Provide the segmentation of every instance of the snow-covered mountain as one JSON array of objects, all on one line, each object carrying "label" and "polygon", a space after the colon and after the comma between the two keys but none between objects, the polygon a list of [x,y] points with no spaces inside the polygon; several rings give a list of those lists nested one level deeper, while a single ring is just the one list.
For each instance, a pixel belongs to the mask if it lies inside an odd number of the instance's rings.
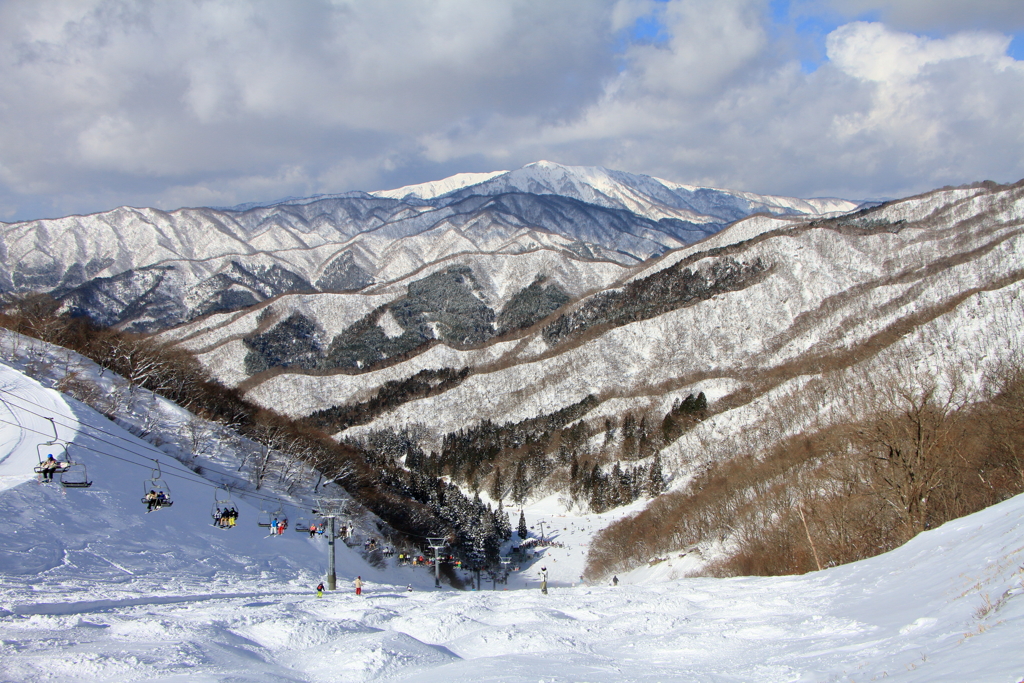
[{"label": "snow-covered mountain", "polygon": [[[653,177],[594,167],[569,167],[541,160],[514,171],[488,175],[464,188],[452,190],[435,196],[448,201],[456,201],[470,195],[498,195],[516,193],[563,196],[605,208],[626,210],[653,220],[676,219],[699,225],[730,223],[755,213],[817,215],[850,211],[857,208],[857,203],[839,199],[812,199],[806,200],[716,189],[676,183]],[[433,187],[414,186],[388,192],[386,196],[418,196],[425,198]]]},{"label": "snow-covered mountain", "polygon": [[[1001,356],[993,347],[1024,348],[1018,327],[1004,323],[1009,310],[1020,310],[1023,189],[981,186],[931,193],[841,218],[755,217],[736,224],[704,242],[629,269],[603,265],[605,272],[569,293],[575,302],[519,333],[471,343],[422,344],[399,362],[342,365],[345,374],[285,371],[247,380],[246,359],[254,347],[248,340],[296,314],[309,319],[325,355],[331,343],[367,324],[359,339],[397,336],[404,328],[390,326],[389,308],[401,307],[422,275],[413,276],[375,294],[282,297],[267,307],[236,314],[223,314],[181,327],[164,335],[194,350],[229,384],[245,383],[250,398],[294,416],[369,399],[384,383],[404,381],[422,371],[470,368],[472,375],[447,391],[394,407],[365,428],[425,424],[444,434],[483,420],[515,421],[558,410],[594,394],[603,402],[587,419],[639,407],[665,412],[674,400],[701,391],[716,399],[753,390],[763,396],[800,382],[803,358],[830,359],[844,368],[879,359],[877,354],[861,357],[854,351],[886,331],[890,353],[906,352],[917,358],[937,352],[923,340],[956,332],[964,341],[942,352],[950,362],[976,361],[980,368]],[[553,274],[554,263],[543,265],[522,255],[500,261],[505,265],[522,264],[511,280],[527,284],[532,270]],[[473,274],[495,272],[495,264],[463,259]],[[596,271],[582,268],[553,277],[558,283]],[[516,288],[481,287],[504,301]],[[692,284],[693,290],[670,301],[667,292]],[[689,442],[671,450],[681,462]],[[576,292],[592,287],[597,292],[580,298]],[[636,307],[622,299],[650,303]]]},{"label": "snow-covered mountain", "polygon": [[[835,200],[798,200],[683,186],[643,176],[542,162],[511,172],[468,174],[400,190],[319,196],[233,210],[202,208],[167,212],[125,207],[99,214],[3,225],[0,243],[0,294],[51,291],[73,312],[88,314],[100,323],[153,331],[217,311],[234,310],[292,292],[360,291],[393,282],[463,254],[520,254],[547,250],[565,261],[628,265],[706,237],[731,222],[756,212],[814,214],[852,210],[856,204]],[[559,282],[560,287],[572,289],[572,282]]]}]

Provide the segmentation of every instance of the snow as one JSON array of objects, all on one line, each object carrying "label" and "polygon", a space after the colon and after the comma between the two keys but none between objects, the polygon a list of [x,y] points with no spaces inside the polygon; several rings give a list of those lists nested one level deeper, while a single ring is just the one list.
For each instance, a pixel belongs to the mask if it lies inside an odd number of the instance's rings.
[{"label": "snow", "polygon": [[395,189],[370,192],[373,196],[401,199],[412,197],[423,199],[428,199],[443,195],[453,191],[485,181],[499,175],[506,174],[507,170],[482,173],[460,173],[441,180],[406,186]]},{"label": "snow", "polygon": [[[10,364],[0,364],[0,513],[5,521],[0,535],[0,681],[444,681],[863,681],[876,680],[1016,683],[1024,674],[1020,636],[1024,615],[1024,495],[924,533],[901,548],[872,559],[798,577],[717,579],[679,578],[687,560],[674,555],[620,577],[619,585],[579,585],[586,546],[597,529],[643,504],[598,515],[567,514],[555,496],[534,503],[526,509],[528,524],[562,546],[542,548],[539,557],[497,590],[435,590],[425,571],[391,566],[376,571],[345,545],[338,544],[339,590],[318,599],[312,589],[325,573],[325,541],[293,533],[271,539],[257,525],[253,498],[236,497],[241,511],[238,528],[223,531],[210,525],[211,483],[187,470],[85,406],[23,375]],[[39,443],[52,437],[47,417],[55,418],[60,438],[74,442],[95,483],[92,488],[74,491],[37,483],[30,473]],[[173,491],[175,506],[147,515],[139,500],[151,457],[161,459]],[[547,596],[538,591],[539,566],[547,566],[551,579]],[[363,596],[355,596],[350,582],[357,574],[368,580]],[[61,359],[45,351],[35,355],[52,369]]]}]

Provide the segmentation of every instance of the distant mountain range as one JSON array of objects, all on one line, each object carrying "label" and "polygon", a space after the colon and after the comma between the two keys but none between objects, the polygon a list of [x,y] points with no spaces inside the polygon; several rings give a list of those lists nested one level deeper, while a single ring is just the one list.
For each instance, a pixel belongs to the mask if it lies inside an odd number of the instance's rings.
[{"label": "distant mountain range", "polygon": [[[621,268],[703,239],[735,221],[757,213],[818,216],[854,210],[857,203],[831,199],[803,200],[689,186],[619,171],[536,162],[515,171],[459,175],[443,180],[388,191],[346,193],[224,209],[192,208],[169,212],[123,207],[99,214],[3,224],[0,245],[0,291],[6,295],[45,290],[60,299],[67,310],[92,317],[98,322],[139,331],[157,331],[212,313],[242,309],[287,293],[376,292],[415,274],[427,275],[462,258],[511,257],[572,296],[609,281]],[[509,287],[477,272],[478,289],[493,307],[506,297]],[[579,273],[584,264],[599,264],[597,280]]]}]

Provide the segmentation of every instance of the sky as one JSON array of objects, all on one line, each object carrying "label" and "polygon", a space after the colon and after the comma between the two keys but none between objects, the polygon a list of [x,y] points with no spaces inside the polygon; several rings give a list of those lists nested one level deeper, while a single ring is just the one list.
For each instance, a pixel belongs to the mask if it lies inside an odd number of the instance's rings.
[{"label": "sky", "polygon": [[569,165],[595,165],[687,183],[787,196],[859,199],[893,197],[988,179],[1006,183],[1024,178],[1024,3],[1019,0],[498,0],[400,1],[396,0],[0,0],[0,222],[102,211],[122,205],[158,207],[219,206],[356,190],[383,190],[469,172],[511,169],[542,159]]}]

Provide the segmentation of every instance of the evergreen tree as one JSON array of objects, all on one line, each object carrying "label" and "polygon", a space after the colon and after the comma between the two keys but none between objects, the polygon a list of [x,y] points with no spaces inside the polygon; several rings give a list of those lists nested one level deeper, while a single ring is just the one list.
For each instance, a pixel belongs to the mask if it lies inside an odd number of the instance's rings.
[{"label": "evergreen tree", "polygon": [[517,463],[512,485],[512,500],[518,505],[522,506],[525,502],[528,495],[528,484],[526,478],[525,466],[522,460]]},{"label": "evergreen tree", "polygon": [[654,458],[647,476],[646,489],[647,495],[654,497],[661,494],[665,489],[665,484],[663,476],[660,458],[660,454],[655,454]]},{"label": "evergreen tree", "polygon": [[502,501],[504,493],[504,484],[501,470],[499,466],[495,466],[494,472],[489,493],[490,497],[500,503]]},{"label": "evergreen tree", "polygon": [[508,513],[499,500],[499,505],[494,514],[494,526],[498,535],[502,540],[507,541],[511,539],[512,531],[510,520]]},{"label": "evergreen tree", "polygon": [[703,391],[699,393],[694,402],[694,412],[702,412],[707,410],[708,405],[706,397]]},{"label": "evergreen tree", "polygon": [[523,511],[521,511],[517,529],[517,534],[519,537],[520,541],[524,541],[528,536],[528,531],[525,518]]}]

